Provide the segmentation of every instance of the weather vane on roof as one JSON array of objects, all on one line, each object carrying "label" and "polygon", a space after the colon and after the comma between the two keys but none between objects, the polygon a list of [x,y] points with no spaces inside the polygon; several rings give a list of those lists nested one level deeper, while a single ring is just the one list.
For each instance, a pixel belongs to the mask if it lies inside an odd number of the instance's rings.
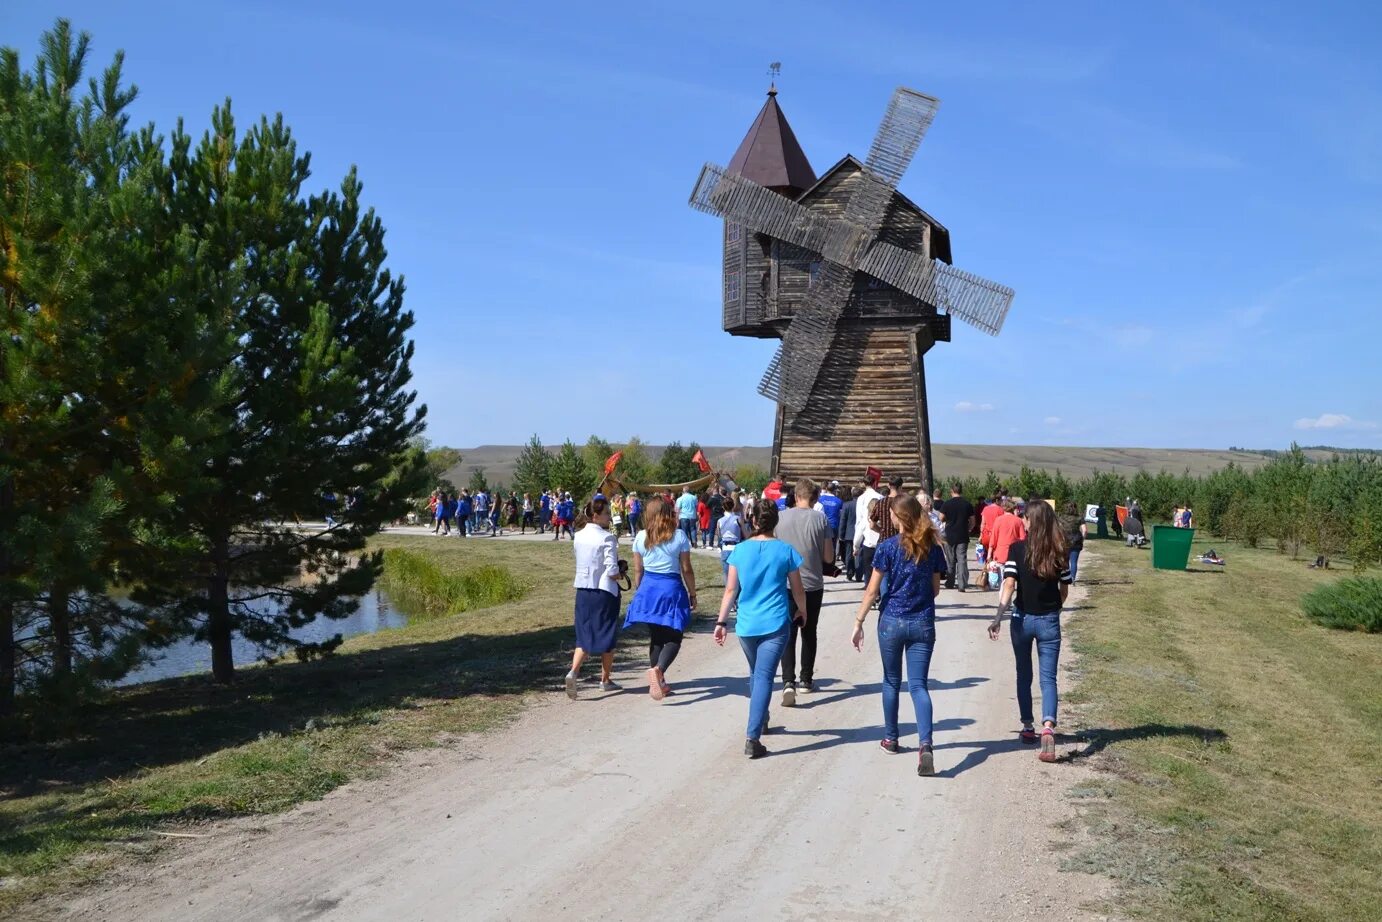
[{"label": "weather vane on roof", "polygon": [[775,81],[780,75],[781,67],[781,63],[775,61],[770,64],[768,74],[771,79],[771,84],[774,89],[775,87]]}]

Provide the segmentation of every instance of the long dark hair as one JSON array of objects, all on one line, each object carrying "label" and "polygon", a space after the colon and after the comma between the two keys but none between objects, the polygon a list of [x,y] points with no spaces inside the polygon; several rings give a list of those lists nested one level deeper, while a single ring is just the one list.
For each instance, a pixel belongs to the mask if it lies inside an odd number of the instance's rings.
[{"label": "long dark hair", "polygon": [[1025,514],[1027,531],[1025,563],[1027,568],[1042,579],[1057,579],[1069,563],[1067,542],[1052,508],[1044,500],[1028,503]]},{"label": "long dark hair", "polygon": [[779,520],[779,511],[775,501],[768,499],[760,499],[755,502],[752,510],[753,526],[752,536],[773,536],[777,524]]}]

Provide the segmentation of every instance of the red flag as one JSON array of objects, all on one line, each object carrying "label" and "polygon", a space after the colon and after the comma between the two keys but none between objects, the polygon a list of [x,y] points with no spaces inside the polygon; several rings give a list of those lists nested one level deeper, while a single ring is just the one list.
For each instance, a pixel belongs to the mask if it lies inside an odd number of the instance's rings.
[{"label": "red flag", "polygon": [[603,471],[603,475],[607,477],[614,471],[617,465],[622,458],[623,451],[621,450],[616,452],[608,458],[604,465]]},{"label": "red flag", "polygon": [[869,465],[866,470],[866,474],[865,481],[871,485],[875,485],[880,482],[883,476],[883,472],[879,469]]},{"label": "red flag", "polygon": [[698,450],[691,460],[696,464],[702,473],[710,473],[712,470],[711,466],[701,450]]}]

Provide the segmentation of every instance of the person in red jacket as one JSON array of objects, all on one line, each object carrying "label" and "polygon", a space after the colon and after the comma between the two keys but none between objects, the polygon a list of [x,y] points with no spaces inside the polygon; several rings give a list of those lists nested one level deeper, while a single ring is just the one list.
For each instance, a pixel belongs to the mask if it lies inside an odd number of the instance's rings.
[{"label": "person in red jacket", "polygon": [[709,547],[711,543],[711,530],[710,525],[711,511],[707,501],[707,494],[703,493],[698,496],[697,507],[697,516],[701,547]]},{"label": "person in red jacket", "polygon": [[1008,561],[1013,543],[1026,539],[1026,529],[1022,518],[1015,514],[1016,503],[1010,498],[1002,502],[1003,514],[995,519],[992,526],[991,537],[992,544],[988,559],[1002,565]]}]

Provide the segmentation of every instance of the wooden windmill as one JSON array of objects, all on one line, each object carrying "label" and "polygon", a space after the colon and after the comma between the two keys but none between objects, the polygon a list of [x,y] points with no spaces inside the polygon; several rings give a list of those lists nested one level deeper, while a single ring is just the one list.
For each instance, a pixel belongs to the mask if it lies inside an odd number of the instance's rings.
[{"label": "wooden windmill", "polygon": [[895,189],[938,109],[939,100],[906,88],[896,89],[865,162],[847,155],[817,179],[778,104],[775,87],[727,168],[706,164],[689,199],[692,207],[724,219],[724,329],[735,335],[782,338],[758,390],[778,403],[772,459],[773,473],[787,481],[806,475],[821,480],[860,473],[870,464],[930,490],[933,477],[923,358],[935,341],[949,341],[952,316],[996,336],[1011,304],[1013,290],[952,267],[949,231]]}]

